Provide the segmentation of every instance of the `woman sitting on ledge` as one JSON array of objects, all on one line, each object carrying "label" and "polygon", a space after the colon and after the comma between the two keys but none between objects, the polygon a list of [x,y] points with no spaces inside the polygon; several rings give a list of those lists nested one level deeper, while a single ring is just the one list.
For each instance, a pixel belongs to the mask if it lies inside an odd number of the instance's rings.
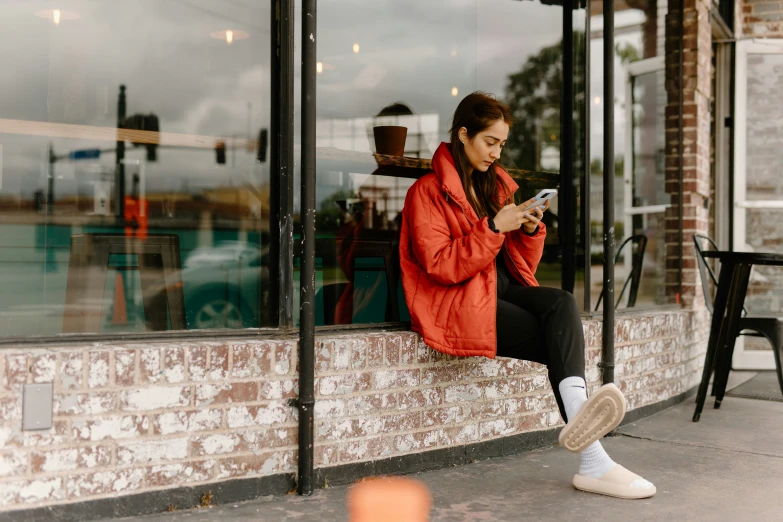
[{"label": "woman sitting on ledge", "polygon": [[453,117],[450,143],[442,143],[432,158],[433,172],[419,179],[408,191],[404,205],[400,249],[403,284],[413,330],[421,334],[429,347],[456,356],[511,357],[545,364],[562,418],[567,422],[559,437],[562,447],[581,454],[581,464],[572,484],[578,489],[622,498],[645,498],[656,494],[654,485],[612,461],[598,440],[619,425],[625,413],[625,398],[614,384],[605,385],[589,399],[586,394],[583,327],[573,295],[560,289],[539,287],[534,275],[543,251],[546,230],[541,220],[548,202],[530,211],[524,211],[534,200],[515,206],[512,197],[518,186],[498,164],[512,121],[508,107],[484,93],[472,93],[460,102]]}]

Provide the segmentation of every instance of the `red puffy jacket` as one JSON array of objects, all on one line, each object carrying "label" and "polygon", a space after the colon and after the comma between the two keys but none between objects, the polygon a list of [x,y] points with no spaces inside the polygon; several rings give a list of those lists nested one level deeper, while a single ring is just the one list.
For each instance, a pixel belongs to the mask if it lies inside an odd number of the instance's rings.
[{"label": "red puffy jacket", "polygon": [[[408,191],[404,204],[400,243],[400,259],[404,292],[411,317],[412,329],[422,335],[427,345],[439,351],[457,356],[482,356],[494,358],[496,354],[497,275],[495,258],[502,249],[511,274],[520,282],[528,286],[538,286],[534,273],[542,255],[546,231],[543,222],[535,235],[529,237],[522,229],[507,233],[494,233],[489,227],[487,218],[480,219],[468,202],[448,144],[442,142],[432,159],[433,171],[418,180]],[[498,168],[498,174],[509,188],[509,193],[502,193],[498,183],[500,201],[505,201],[519,187],[504,170]]]}]

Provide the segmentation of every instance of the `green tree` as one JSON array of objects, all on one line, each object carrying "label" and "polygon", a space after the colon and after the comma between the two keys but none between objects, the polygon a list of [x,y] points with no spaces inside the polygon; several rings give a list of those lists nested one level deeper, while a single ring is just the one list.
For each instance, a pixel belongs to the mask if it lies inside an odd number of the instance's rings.
[{"label": "green tree", "polygon": [[[504,100],[509,105],[515,122],[514,129],[507,142],[503,161],[512,167],[528,170],[540,170],[541,150],[545,147],[554,147],[559,150],[560,146],[562,87],[563,83],[562,64],[563,50],[562,41],[544,48],[537,54],[527,59],[520,70],[508,76]],[[574,52],[575,60],[574,83],[575,110],[581,110],[580,104],[585,98],[585,68],[578,57],[584,56],[585,36],[583,32],[574,32]],[[578,137],[580,123],[577,118],[575,132]]]},{"label": "green tree", "polygon": [[[592,158],[590,166],[590,171],[591,175],[603,176],[603,165],[601,159],[597,158]],[[625,159],[623,155],[619,155],[615,157],[614,170],[614,175],[620,177],[624,176],[624,159]]]},{"label": "green tree", "polygon": [[345,221],[345,215],[344,201],[358,198],[354,191],[346,190],[339,190],[326,197],[320,202],[316,216],[316,229],[320,232],[322,231],[337,230],[341,224]]},{"label": "green tree", "polygon": [[[562,101],[562,40],[556,44],[544,48],[525,62],[517,73],[508,76],[504,101],[510,106],[515,123],[506,145],[504,161],[508,166],[528,170],[539,170],[541,150],[545,147],[555,147],[560,150],[560,109]],[[575,63],[574,84],[575,110],[581,110],[580,102],[585,99],[585,69],[577,57]],[[617,44],[616,53],[624,64],[639,60],[641,55],[638,49],[631,44]],[[584,56],[585,37],[583,32],[574,32],[574,57]],[[622,175],[622,157],[615,160],[616,170]],[[577,119],[575,129],[577,133],[582,122]],[[596,160],[591,160],[592,171]]]},{"label": "green tree", "polygon": [[623,64],[627,64],[632,63],[641,59],[641,54],[639,50],[634,46],[630,43],[621,44],[617,43],[615,47],[615,51],[616,55],[620,58]]}]

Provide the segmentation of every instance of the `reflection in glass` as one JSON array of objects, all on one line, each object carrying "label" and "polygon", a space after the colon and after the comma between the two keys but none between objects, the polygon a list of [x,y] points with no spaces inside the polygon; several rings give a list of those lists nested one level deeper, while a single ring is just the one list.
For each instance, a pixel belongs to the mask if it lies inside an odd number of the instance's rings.
[{"label": "reflection in glass", "polygon": [[[783,130],[780,125],[781,90],[780,83],[783,78],[783,54],[752,54],[748,53],[747,59],[747,84],[745,174],[744,198],[750,205],[771,204],[773,208],[736,208],[735,213],[744,213],[744,248],[759,252],[783,252],[783,210],[774,207],[783,199],[783,180],[781,176],[781,150],[783,143]],[[746,299],[746,307],[749,313],[780,315],[783,305],[783,273],[776,267],[754,266]],[[763,340],[746,337],[745,350],[768,350],[770,345]],[[742,249],[743,245],[735,245]]]},{"label": "reflection in glass", "polygon": [[[632,87],[632,126],[630,195],[626,194],[627,205],[624,228],[627,232],[625,236],[643,235],[647,242],[644,255],[635,307],[667,304],[664,284],[666,257],[665,230],[665,212],[669,205],[669,197],[665,190],[665,118],[666,94],[664,85],[665,75],[663,69],[655,72],[634,77]],[[633,270],[631,250],[623,254],[623,262],[617,267],[618,279],[626,279]]]},{"label": "reflection in glass", "polygon": [[[15,73],[0,76],[0,143],[3,161],[0,197],[0,336],[54,335],[63,332],[91,333],[263,326],[264,294],[272,283],[266,268],[269,243],[269,174],[263,151],[258,149],[260,129],[269,127],[269,8],[266,2],[228,4],[214,0],[179,1],[61,2],[56,11],[41,14],[27,2],[5,2],[0,9],[0,57]],[[115,237],[109,258],[97,256],[99,236]],[[165,240],[179,255],[166,257],[154,242]]]},{"label": "reflection in glass", "polygon": [[[451,117],[459,99],[476,90],[488,91],[512,106],[517,121],[501,162],[510,169],[521,188],[516,197],[523,201],[542,188],[558,188],[560,176],[560,102],[562,94],[562,7],[548,2],[505,0],[458,0],[445,9],[442,3],[405,0],[385,3],[330,0],[319,3],[319,25],[317,113],[317,324],[374,323],[409,319],[401,289],[397,256],[401,210],[405,194],[414,181],[431,170],[429,161],[440,142],[447,141]],[[536,274],[543,285],[560,287],[560,247],[556,200],[546,216],[549,233],[545,257]],[[582,71],[581,88],[575,89],[584,101],[585,15],[579,10],[580,44],[576,44],[577,65]],[[405,127],[404,138],[392,132],[389,127]],[[583,136],[584,123],[576,135]]]},{"label": "reflection in glass", "polygon": [[[615,264],[615,304],[617,308],[642,307],[667,303],[664,292],[665,254],[664,211],[670,200],[665,191],[663,152],[665,133],[664,111],[666,102],[662,70],[634,77],[630,91],[631,99],[626,98],[630,64],[662,54],[663,48],[659,29],[665,20],[665,5],[649,2],[630,7],[616,6],[615,23],[616,52],[614,57],[615,83],[614,87],[615,145],[614,172],[605,172],[603,152],[603,72],[602,16],[592,16],[590,84],[591,113],[590,124],[590,213],[591,307],[599,311],[604,302],[598,303],[602,293],[603,253],[603,182],[605,174],[611,176],[614,184],[615,242],[617,250],[628,239]],[[638,275],[638,292],[632,297],[631,287],[635,284],[633,271],[635,258],[642,263]],[[647,242],[641,259],[640,244]],[[600,2],[593,0],[592,8],[600,8]]]}]

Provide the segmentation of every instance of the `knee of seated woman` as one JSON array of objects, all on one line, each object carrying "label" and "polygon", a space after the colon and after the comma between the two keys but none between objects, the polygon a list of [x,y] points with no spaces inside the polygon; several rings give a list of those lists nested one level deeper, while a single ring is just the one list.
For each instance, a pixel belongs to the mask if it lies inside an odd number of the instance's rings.
[{"label": "knee of seated woman", "polygon": [[575,298],[573,294],[565,290],[559,289],[552,289],[555,296],[555,300],[552,307],[567,308],[571,309],[578,314],[578,307]]}]

